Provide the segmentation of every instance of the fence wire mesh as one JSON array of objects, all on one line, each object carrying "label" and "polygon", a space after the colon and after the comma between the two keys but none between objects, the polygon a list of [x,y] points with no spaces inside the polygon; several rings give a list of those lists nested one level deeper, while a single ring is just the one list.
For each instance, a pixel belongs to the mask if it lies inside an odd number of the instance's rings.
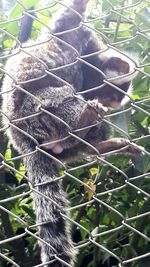
[{"label": "fence wire mesh", "polygon": [[[0,113],[8,120],[7,126],[0,121],[0,228],[0,266],[44,266],[40,261],[40,253],[37,244],[37,240],[44,242],[38,235],[38,226],[35,222],[35,217],[32,207],[31,193],[43,194],[36,188],[46,184],[51,187],[51,181],[45,181],[37,185],[30,180],[22,163],[23,159],[39,151],[61,166],[55,181],[63,181],[70,203],[69,207],[60,211],[61,216],[72,225],[72,234],[75,247],[79,252],[75,266],[111,267],[110,266],[128,267],[132,266],[139,267],[149,266],[150,258],[150,203],[149,136],[149,108],[150,100],[148,95],[150,74],[149,51],[149,1],[92,1],[89,6],[87,19],[81,21],[83,25],[95,33],[98,40],[103,39],[105,47],[96,53],[107,53],[109,48],[123,55],[128,51],[127,55],[128,59],[135,63],[135,70],[138,74],[133,82],[133,92],[131,97],[128,93],[124,93],[130,100],[122,108],[107,112],[103,119],[94,124],[98,125],[102,121],[111,127],[115,137],[124,137],[128,139],[132,147],[136,149],[140,144],[140,150],[145,149],[144,156],[115,155],[114,151],[103,153],[98,152],[98,146],[78,136],[79,129],[70,130],[70,125],[52,112],[46,110],[38,96],[24,89],[21,82],[16,84],[15,79],[4,66],[7,59],[21,52],[34,58],[44,69],[44,75],[48,74],[62,82],[62,78],[54,73],[55,69],[47,69],[45,62],[28,51],[28,47],[36,47],[44,44],[49,41],[45,40],[21,44],[17,37],[22,13],[34,19],[31,36],[35,40],[41,28],[48,28],[47,24],[51,19],[51,15],[63,5],[63,1],[51,1],[47,4],[37,1],[33,10],[27,1],[15,1],[10,4],[13,9],[6,9],[2,1],[1,8],[0,37],[1,41],[0,54],[0,62],[1,81],[4,75],[11,78],[17,89],[29,96],[33,101],[33,105],[36,101],[40,104],[37,112],[14,120],[10,120],[8,114],[1,109]],[[32,136],[18,127],[16,123],[28,119],[33,119],[42,113],[49,115],[51,119],[57,120],[69,129],[66,136],[56,141],[62,142],[70,136],[80,144],[71,150],[68,156],[69,162],[64,161],[49,151],[45,150],[43,145]],[[8,127],[13,127],[35,142],[35,150],[29,153],[18,155],[6,138],[5,133]],[[56,68],[60,71],[77,62],[84,63],[88,55],[82,56],[72,46],[72,53],[76,53],[76,62]],[[81,155],[77,158],[73,157],[78,153],[77,149],[83,144],[92,151],[92,156],[88,158]],[[113,84],[110,78],[105,77],[99,89],[107,84],[118,90],[118,86]],[[85,89],[74,94],[76,98],[89,92],[94,92],[97,88]],[[55,259],[67,266],[72,266],[64,262],[59,255],[55,255]],[[50,35],[55,40],[59,39],[59,33]],[[64,85],[73,86],[63,79]],[[71,45],[67,44],[66,49],[71,49]],[[31,78],[32,82],[40,78]],[[45,196],[50,202],[55,201]],[[4,93],[0,91],[0,96],[3,97]],[[51,141],[50,146],[57,142]],[[89,64],[91,69],[96,67]],[[17,43],[17,49],[13,48]]]}]

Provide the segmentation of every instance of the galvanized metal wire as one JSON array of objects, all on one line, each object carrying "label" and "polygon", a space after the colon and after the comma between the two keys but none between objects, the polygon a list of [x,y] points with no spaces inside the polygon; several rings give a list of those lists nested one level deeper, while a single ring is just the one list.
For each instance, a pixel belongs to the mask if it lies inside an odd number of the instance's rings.
[{"label": "galvanized metal wire", "polygon": [[[16,42],[18,46],[18,50],[1,48],[0,55],[1,66],[0,64],[1,79],[4,75],[8,75],[19,90],[30,96],[39,103],[39,109],[36,113],[17,120],[10,121],[7,114],[3,114],[7,118],[8,122],[7,127],[13,127],[20,131],[26,136],[31,138],[35,144],[35,152],[39,151],[43,153],[60,164],[63,171],[55,180],[69,181],[78,187],[79,201],[70,201],[74,204],[65,210],[59,207],[61,215],[72,224],[73,231],[78,230],[84,232],[85,238],[76,244],[76,248],[91,252],[91,247],[93,245],[95,256],[98,250],[117,260],[114,266],[126,267],[135,266],[145,266],[140,264],[142,259],[150,259],[150,247],[148,250],[148,245],[150,241],[150,227],[145,223],[150,220],[150,209],[142,208],[150,203],[150,190],[146,186],[150,176],[150,172],[147,168],[144,173],[133,172],[133,176],[129,176],[117,163],[118,158],[116,156],[116,164],[111,162],[108,158],[114,153],[107,153],[104,155],[100,155],[96,147],[77,136],[77,131],[71,132],[68,124],[50,112],[45,110],[39,98],[22,88],[21,83],[16,83],[15,79],[5,70],[4,65],[7,59],[21,51],[32,56],[27,50],[28,44],[22,44],[18,41],[17,37],[7,30],[7,26],[20,21],[21,17],[0,22],[0,35],[1,39],[5,37],[5,40],[10,39]],[[5,135],[6,128],[0,122],[0,136],[1,140],[0,151],[0,176],[1,184],[11,185],[5,181],[6,172],[20,177],[19,179],[30,185],[25,191],[14,195],[9,193],[8,196],[3,198],[1,193],[0,206],[0,222],[1,226],[0,241],[0,256],[3,262],[1,266],[28,266],[28,263],[17,263],[16,260],[18,256],[15,251],[22,242],[24,237],[32,237],[45,243],[45,241],[40,239],[36,231],[38,225],[17,213],[17,208],[13,207],[13,203],[20,203],[33,192],[39,193],[36,185],[31,182],[27,176],[24,168],[17,168],[17,162],[32,154],[18,155],[11,152],[9,159],[6,152],[9,148]],[[150,29],[146,25],[144,30],[132,18],[132,13],[143,6],[144,3],[149,1],[120,1],[118,7],[114,7],[112,2],[107,0],[104,2],[110,5],[110,9],[107,14],[90,16],[86,21],[81,22],[93,31],[105,41],[106,49],[98,52],[102,53],[110,48],[123,54],[121,47],[124,46],[129,47],[140,37],[146,41],[150,40],[149,33]],[[42,111],[51,117],[57,119],[63,124],[68,127],[68,135],[64,138],[71,136],[93,149],[93,156],[90,161],[75,161],[73,165],[65,163],[44,150],[37,140],[19,128],[14,124],[18,121],[22,121],[39,115]],[[128,93],[124,93],[130,101],[130,105],[126,106],[122,109],[106,115],[103,120],[110,125],[116,131],[118,136],[128,138],[134,147],[144,139],[150,140],[150,134],[145,130],[145,134],[141,133],[139,128],[138,136],[134,136],[118,126],[109,119],[122,115],[131,114],[135,111],[146,116],[150,116],[150,110],[146,108],[149,104],[148,93],[145,98],[139,99],[135,101]],[[102,217],[99,222],[95,214],[92,222],[94,231],[90,231],[83,222],[89,216],[88,211],[92,205],[98,214],[102,210],[101,216],[105,217],[106,214],[111,213],[118,218],[119,224],[109,223],[109,227],[102,227]],[[124,202],[116,203],[125,189],[129,189],[130,193],[134,192],[141,200],[141,209],[131,212],[132,202],[126,207],[126,213],[123,208]],[[24,14],[34,18],[43,27],[48,28],[47,24],[35,15],[44,10],[51,12],[52,7],[64,5],[62,1],[55,1],[51,4],[29,11],[23,5],[20,0],[16,2],[24,9]],[[121,232],[129,236],[131,241],[127,242],[126,247],[126,254],[122,254],[121,249],[117,251],[117,246],[105,242],[114,235],[114,242],[121,243],[120,247],[126,246],[118,239]],[[96,187],[96,190],[79,175],[81,169],[90,170],[94,165],[97,172],[93,179],[93,183]],[[150,63],[137,62],[128,55],[126,56],[136,64],[135,70],[142,75],[142,79],[148,80],[150,75],[145,69],[150,66]],[[103,20],[105,27],[112,24],[109,28],[114,34],[113,39],[109,39],[109,33],[107,36],[102,32],[92,26],[97,24]],[[42,65],[45,70],[45,75],[49,74],[72,88],[71,85],[54,74],[55,69],[48,70],[45,62],[38,58],[36,58]],[[103,182],[98,177],[99,173],[98,171],[101,166],[105,166],[108,171],[103,179],[106,181],[106,188]],[[139,239],[145,248],[145,252],[138,250],[134,251],[133,247],[135,243]],[[76,61],[85,62],[85,56],[80,56],[78,52],[68,44],[65,44],[76,53]],[[134,26],[128,35],[128,30],[121,28],[122,23]],[[109,84],[114,86],[115,90],[120,90],[118,87],[113,85],[111,80],[104,77],[104,82],[101,87],[105,84]],[[11,226],[12,221],[19,223],[21,229],[21,233]],[[126,31],[127,38],[118,38],[118,31]],[[116,174],[120,177],[118,182],[113,180],[109,171]],[[144,159],[148,159],[150,152],[146,149]],[[50,35],[55,39],[59,38],[59,33]],[[86,90],[75,94],[76,98],[80,94],[84,94],[88,91]],[[64,263],[57,254],[54,259]],[[116,21],[110,21],[114,13],[116,16]],[[87,192],[91,192],[92,198],[87,198]],[[71,213],[73,217],[68,217],[66,210]],[[129,162],[132,167],[134,164],[131,158]],[[56,205],[55,201],[44,196]],[[56,69],[66,68],[68,66],[62,66]],[[92,2],[94,3],[93,10],[98,1]],[[44,264],[38,264],[34,266],[44,266]],[[43,45],[46,41],[37,43]],[[49,184],[52,182],[45,182],[41,184]],[[9,192],[9,188],[3,188]],[[32,81],[40,79],[41,77],[32,80]],[[91,91],[97,89],[92,87]],[[131,201],[138,201],[136,198]],[[70,266],[67,262],[65,266]],[[89,64],[91,68],[95,67]],[[100,73],[102,71],[96,68]],[[2,110],[0,110],[0,114],[2,115]],[[23,243],[24,250],[25,252],[25,246]],[[110,178],[111,182],[107,182]],[[80,266],[78,262],[76,266]],[[93,267],[99,266],[95,264]]]}]

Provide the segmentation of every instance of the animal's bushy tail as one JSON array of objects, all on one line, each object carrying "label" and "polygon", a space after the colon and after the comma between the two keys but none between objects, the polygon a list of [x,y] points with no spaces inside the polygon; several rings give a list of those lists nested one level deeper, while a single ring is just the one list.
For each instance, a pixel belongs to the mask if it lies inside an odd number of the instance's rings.
[{"label": "animal's bushy tail", "polygon": [[[41,258],[43,263],[45,263],[44,267],[59,267],[72,266],[75,258],[75,250],[72,244],[70,231],[68,223],[61,213],[65,213],[64,209],[68,205],[64,191],[63,192],[61,181],[55,180],[57,173],[57,168],[55,162],[47,156],[41,152],[38,151],[34,154],[33,154],[25,159],[25,166],[27,170],[29,178],[33,184],[33,196],[34,208],[36,216],[36,222],[38,225],[39,233],[39,237],[45,242],[39,241],[41,249]],[[53,261],[47,265],[46,263],[50,261]],[[64,264],[63,261],[69,264],[68,265]]]}]

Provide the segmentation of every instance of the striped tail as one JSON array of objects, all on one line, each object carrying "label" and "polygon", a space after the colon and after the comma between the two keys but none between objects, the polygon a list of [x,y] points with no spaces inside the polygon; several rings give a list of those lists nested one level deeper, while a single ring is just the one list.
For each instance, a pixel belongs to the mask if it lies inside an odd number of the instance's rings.
[{"label": "striped tail", "polygon": [[40,239],[39,244],[41,248],[41,255],[42,263],[45,263],[44,267],[59,267],[72,266],[74,265],[75,255],[76,253],[72,243],[71,238],[70,227],[68,221],[64,218],[63,213],[65,213],[64,209],[68,206],[68,202],[65,194],[62,188],[61,180],[55,180],[57,172],[57,168],[55,162],[47,156],[41,152],[37,152],[35,153],[25,159],[25,166],[28,171],[28,175],[31,180],[33,184],[33,196],[34,208],[36,215],[36,223],[38,224],[39,234]]}]

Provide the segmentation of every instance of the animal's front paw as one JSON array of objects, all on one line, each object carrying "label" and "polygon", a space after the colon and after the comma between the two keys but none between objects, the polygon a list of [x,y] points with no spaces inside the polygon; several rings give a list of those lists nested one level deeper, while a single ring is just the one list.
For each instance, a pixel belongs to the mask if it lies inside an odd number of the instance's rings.
[{"label": "animal's front paw", "polygon": [[119,153],[128,154],[135,156],[143,156],[145,153],[145,151],[143,147],[135,144],[136,143],[133,143],[126,139],[122,138],[118,138],[118,146],[120,143],[121,149],[120,148]]},{"label": "animal's front paw", "polygon": [[135,145],[135,143],[131,143],[127,145],[124,149],[125,149],[125,153],[130,154],[134,156],[141,156],[145,155],[145,151],[143,147],[141,146]]},{"label": "animal's front paw", "polygon": [[108,110],[108,108],[103,106],[97,99],[93,99],[95,100],[91,100],[87,101],[89,108],[91,107],[96,112],[98,117],[103,118],[106,114]]}]

